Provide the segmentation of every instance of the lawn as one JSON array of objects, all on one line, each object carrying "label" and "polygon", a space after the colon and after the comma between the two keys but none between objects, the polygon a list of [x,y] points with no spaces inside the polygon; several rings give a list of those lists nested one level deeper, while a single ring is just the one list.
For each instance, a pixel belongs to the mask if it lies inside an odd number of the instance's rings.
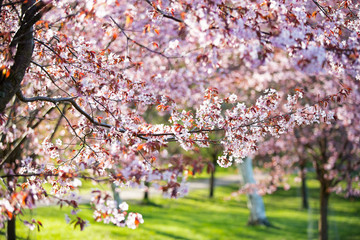
[{"label": "lawn", "polygon": [[[248,211],[246,207],[246,199],[243,195],[237,199],[225,200],[231,193],[237,189],[236,185],[216,188],[215,197],[212,201],[207,198],[208,190],[198,190],[181,199],[172,199],[152,198],[152,205],[142,205],[136,202],[129,202],[131,211],[136,211],[142,213],[145,221],[137,230],[116,227],[92,221],[92,213],[88,205],[82,205],[81,216],[91,221],[89,226],[83,231],[76,230],[65,224],[64,213],[69,214],[70,209],[55,207],[39,208],[25,213],[24,219],[34,218],[43,222],[44,228],[39,232],[35,231],[31,232],[18,220],[17,227],[18,239],[88,239],[153,239],[157,240],[166,239],[193,239],[197,240],[220,239],[272,239],[276,240],[287,239],[317,239],[318,213],[318,183],[314,180],[308,180],[311,210],[300,210],[300,189],[295,183],[289,191],[279,190],[275,194],[265,196],[264,199],[268,218],[275,228],[267,228],[262,226],[254,227],[247,226]],[[330,200],[329,224],[330,228],[330,239],[360,239],[360,200],[350,200],[334,195]],[[4,237],[4,233],[0,237]]]}]

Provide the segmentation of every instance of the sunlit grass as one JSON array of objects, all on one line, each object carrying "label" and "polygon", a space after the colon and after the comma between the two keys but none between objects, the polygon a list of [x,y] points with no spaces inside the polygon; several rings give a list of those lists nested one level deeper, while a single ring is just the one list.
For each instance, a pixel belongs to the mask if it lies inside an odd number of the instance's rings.
[{"label": "sunlit grass", "polygon": [[[136,202],[130,202],[130,211],[141,212],[146,222],[137,229],[133,230],[92,222],[92,213],[88,205],[82,205],[80,215],[90,221],[90,226],[83,231],[71,227],[65,223],[64,213],[70,214],[70,210],[66,208],[53,207],[39,208],[25,213],[24,219],[34,218],[43,222],[44,228],[39,232],[35,231],[31,232],[18,220],[17,231],[19,239],[111,239],[194,239],[198,240],[219,239],[317,239],[318,213],[318,185],[316,180],[308,180],[311,210],[301,210],[300,190],[296,185],[288,191],[280,190],[274,194],[264,197],[267,215],[274,228],[267,228],[262,226],[254,227],[247,226],[248,212],[246,205],[246,197],[242,196],[237,199],[225,200],[232,192],[237,190],[237,186],[217,187],[214,199],[207,199],[208,190],[201,190],[193,192],[187,197],[182,199],[172,199],[152,198],[152,205],[142,205]],[[334,195],[330,200],[329,224],[330,228],[330,239],[360,239],[360,200],[350,200]]]}]

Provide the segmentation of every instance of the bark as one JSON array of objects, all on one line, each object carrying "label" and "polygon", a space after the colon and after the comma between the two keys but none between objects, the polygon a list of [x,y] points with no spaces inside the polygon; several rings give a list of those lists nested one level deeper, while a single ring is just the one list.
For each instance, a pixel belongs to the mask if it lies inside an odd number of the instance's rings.
[{"label": "bark", "polygon": [[215,174],[217,163],[217,154],[213,154],[212,157],[212,162],[214,167],[213,171],[211,171],[210,181],[209,186],[209,198],[213,198],[214,196],[215,180]]},{"label": "bark", "polygon": [[328,212],[328,206],[330,194],[328,191],[328,188],[324,181],[321,181],[320,192],[320,212],[319,231],[319,239],[322,240],[327,240],[328,238],[328,218],[327,220]]},{"label": "bark", "polygon": [[150,183],[149,182],[145,182],[146,190],[145,188],[143,202],[148,203],[150,201],[149,198]]},{"label": "bark", "polygon": [[300,164],[301,184],[301,189],[302,203],[302,207],[303,209],[307,209],[309,208],[308,197],[308,191],[306,183],[306,171],[305,166],[301,165]]},{"label": "bark", "polygon": [[3,2],[3,0],[0,0],[0,17],[1,15],[1,10]]},{"label": "bark", "polygon": [[[248,200],[247,204],[250,211],[250,214],[248,224],[251,225],[261,225],[270,226],[270,224],[268,220],[267,219],[265,211],[265,206],[262,198],[257,192],[257,188],[253,188],[251,193],[247,194]],[[256,184],[256,180],[255,180],[253,171],[252,160],[252,159],[248,157],[244,159],[243,163],[238,164],[239,169],[241,173],[242,179],[243,184]]]},{"label": "bark", "polygon": [[16,220],[15,215],[14,215],[11,220],[8,220],[7,225],[7,239],[10,240],[16,240]]},{"label": "bark", "polygon": [[117,190],[117,186],[113,183],[111,183],[111,188],[113,193],[113,197],[116,202],[116,207],[119,208],[119,206],[122,202],[122,200],[121,200],[119,192]]},{"label": "bark", "polygon": [[18,30],[14,36],[9,48],[16,49],[16,53],[14,57],[14,63],[11,68],[9,77],[1,79],[0,84],[0,113],[4,113],[6,106],[11,100],[19,89],[24,77],[26,70],[29,66],[31,61],[32,56],[34,47],[33,26],[42,16],[45,12],[49,10],[46,4],[41,1],[36,3],[36,0],[29,0],[22,4],[21,10],[22,10],[23,19],[21,19],[21,24]]},{"label": "bark", "polygon": [[[11,219],[7,221],[7,239],[10,240],[16,240],[16,221],[15,214],[13,214]],[[13,179],[12,177],[8,177],[7,179],[8,183],[7,183],[10,195],[13,193],[14,189],[11,187],[10,186],[10,182],[14,180]]]}]

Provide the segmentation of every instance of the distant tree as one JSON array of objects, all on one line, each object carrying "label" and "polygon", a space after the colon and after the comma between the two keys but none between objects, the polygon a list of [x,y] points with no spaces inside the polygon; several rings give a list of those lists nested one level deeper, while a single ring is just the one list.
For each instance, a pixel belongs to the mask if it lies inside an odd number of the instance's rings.
[{"label": "distant tree", "polygon": [[250,211],[248,223],[250,225],[260,225],[271,226],[271,225],[266,216],[265,205],[262,196],[258,193],[257,184],[254,176],[252,160],[249,156],[243,160],[243,163],[238,163],[240,174],[242,178],[242,189],[245,189],[247,196],[247,205]]},{"label": "distant tree", "polygon": [[[320,216],[319,227],[320,239],[328,239],[328,205],[330,196],[332,192],[344,194],[345,197],[360,197],[360,191],[357,185],[359,180],[360,166],[360,131],[358,127],[360,118],[359,112],[360,100],[360,95],[358,84],[350,79],[344,79],[341,84],[345,85],[352,89],[352,93],[347,100],[346,104],[342,104],[334,109],[334,117],[337,121],[332,121],[331,124],[323,124],[299,127],[294,129],[294,131],[281,137],[275,141],[271,139],[260,147],[262,154],[270,155],[274,156],[270,162],[266,163],[265,168],[273,170],[273,183],[282,178],[288,170],[296,168],[300,171],[301,182],[302,204],[303,208],[309,207],[307,198],[306,179],[306,167],[308,164],[315,169],[316,176],[320,183]],[[338,85],[328,78],[319,75],[317,79],[302,77],[302,83],[298,84],[299,88],[302,84],[304,89],[311,85],[313,89],[307,90],[308,94],[307,102],[317,97],[320,91],[329,92],[334,91]],[[319,107],[324,106],[331,108],[330,99],[318,103]],[[291,87],[292,83],[283,81],[283,86],[287,85]]]}]

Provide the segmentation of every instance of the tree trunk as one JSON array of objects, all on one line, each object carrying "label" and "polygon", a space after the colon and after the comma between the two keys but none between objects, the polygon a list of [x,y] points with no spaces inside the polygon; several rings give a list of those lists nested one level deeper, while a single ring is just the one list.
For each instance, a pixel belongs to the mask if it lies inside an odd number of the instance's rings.
[{"label": "tree trunk", "polygon": [[7,239],[10,240],[16,240],[16,219],[14,214],[12,218],[12,219],[7,221]]},{"label": "tree trunk", "polygon": [[215,180],[215,174],[217,162],[217,154],[213,154],[212,156],[212,160],[214,168],[212,172],[211,170],[210,182],[209,187],[209,198],[213,198],[214,196]]},{"label": "tree trunk", "polygon": [[149,201],[149,190],[150,184],[149,182],[145,182],[145,186],[147,187],[144,192],[144,195],[143,202],[148,203],[149,203],[150,199]]},{"label": "tree trunk", "polygon": [[[270,224],[266,216],[264,203],[262,197],[257,192],[257,188],[253,188],[251,193],[247,194],[248,200],[247,204],[250,211],[250,214],[248,224],[251,225],[261,225],[270,226]],[[238,166],[242,176],[242,181],[244,185],[247,184],[256,184],[253,171],[252,160],[252,159],[248,157],[244,159],[243,163],[238,164]]]},{"label": "tree trunk", "polygon": [[321,181],[320,190],[320,212],[319,231],[319,239],[322,240],[327,240],[328,238],[328,223],[327,219],[328,213],[328,206],[330,194],[329,194],[327,186],[323,181]]},{"label": "tree trunk", "polygon": [[113,191],[113,197],[116,202],[117,206],[115,207],[119,208],[120,203],[122,203],[122,201],[120,197],[120,195],[117,189],[117,186],[113,183],[111,183],[112,193]]},{"label": "tree trunk", "polygon": [[308,197],[308,191],[306,183],[306,170],[304,165],[300,165],[301,183],[301,189],[302,203],[302,207],[303,209],[307,209],[309,208]]},{"label": "tree trunk", "polygon": [[[11,219],[7,221],[7,239],[10,240],[16,240],[16,216],[13,212]],[[14,191],[14,188],[11,186],[15,186],[17,184],[10,184],[15,182],[12,181],[14,180],[13,177],[8,177],[7,180],[7,187],[9,190],[10,197]],[[13,153],[11,161],[14,162],[17,156],[18,155],[14,154]],[[16,151],[18,153],[22,151]],[[15,168],[16,170],[16,167]]]},{"label": "tree trunk", "polygon": [[17,49],[14,59],[14,63],[11,68],[9,77],[3,79],[0,83],[0,113],[4,113],[7,103],[9,103],[19,89],[27,68],[28,68],[30,64],[34,46],[33,29],[33,25],[40,19],[42,14],[35,14],[40,10],[35,4],[36,0],[30,0],[25,2],[21,6],[22,14],[24,14],[23,21],[22,20],[18,30],[15,34],[11,43],[10,46]]}]

